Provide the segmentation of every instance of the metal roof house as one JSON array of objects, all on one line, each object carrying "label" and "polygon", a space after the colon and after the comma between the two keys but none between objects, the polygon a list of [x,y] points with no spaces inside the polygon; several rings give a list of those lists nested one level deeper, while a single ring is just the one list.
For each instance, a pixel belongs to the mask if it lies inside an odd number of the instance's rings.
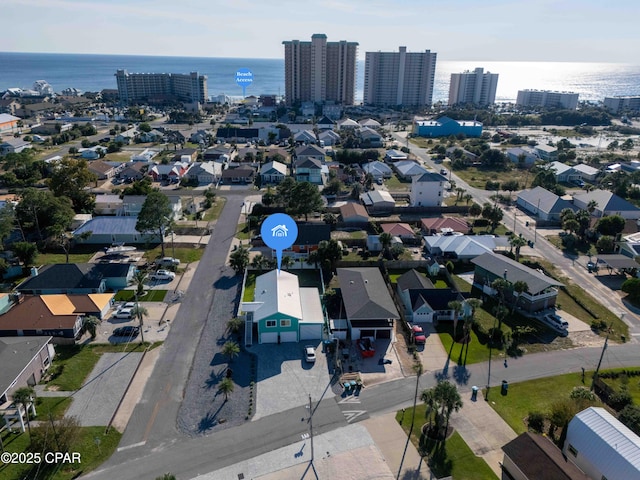
[{"label": "metal roof house", "polygon": [[545,189],[542,187],[538,186],[532,189],[524,190],[517,194],[517,205],[528,212],[542,220],[549,221],[560,221],[560,212],[566,208],[574,210],[579,210],[572,203]]},{"label": "metal roof house", "polygon": [[[269,343],[295,342],[306,340],[318,340],[322,338],[323,327],[325,322],[318,289],[314,287],[301,288],[297,276],[285,271],[273,270],[256,277],[254,302],[242,302],[241,310],[245,313],[247,322],[257,326],[258,343]],[[245,343],[252,344],[252,338],[245,339]]]},{"label": "metal roof house", "polygon": [[598,189],[593,191],[574,195],[573,200],[575,207],[582,209],[586,209],[588,204],[592,201],[595,201],[597,205],[593,213],[594,216],[598,217],[612,215],[619,215],[626,219],[640,219],[640,209],[624,199],[607,190]]},{"label": "metal roof house", "polygon": [[121,242],[135,244],[144,244],[148,242],[160,242],[160,236],[154,233],[142,233],[136,230],[137,217],[131,216],[98,216],[90,220],[74,231],[73,235],[77,237],[87,232],[91,232],[90,236],[85,239],[78,239],[78,243],[108,245]]},{"label": "metal roof house", "polygon": [[395,206],[395,201],[389,192],[384,190],[374,190],[361,194],[360,199],[370,211],[374,212],[391,211]]},{"label": "metal roof house", "polygon": [[498,255],[491,253],[486,253],[477,257],[471,261],[475,266],[473,285],[492,297],[498,293],[491,286],[492,282],[499,278],[504,278],[512,285],[519,281],[526,282],[529,291],[518,295],[513,293],[511,288],[505,292],[505,302],[510,303],[517,302],[518,307],[529,312],[534,312],[555,306],[558,293],[557,287],[563,285],[544,274],[523,265],[503,255]]},{"label": "metal roof house", "polygon": [[337,268],[339,282],[347,318],[351,332],[351,338],[355,340],[365,337],[371,337],[377,339],[393,339],[394,321],[400,318],[395,305],[388,290],[385,282],[378,268],[370,267],[360,268]]},{"label": "metal roof house", "polygon": [[591,407],[577,414],[569,423],[563,453],[577,466],[591,478],[596,479],[635,479],[640,478],[640,438],[603,408]]}]

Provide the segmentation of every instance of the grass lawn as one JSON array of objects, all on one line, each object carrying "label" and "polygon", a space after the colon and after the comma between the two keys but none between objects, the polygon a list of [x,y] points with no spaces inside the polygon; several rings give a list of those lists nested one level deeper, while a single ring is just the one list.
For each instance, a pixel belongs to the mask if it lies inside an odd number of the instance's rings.
[{"label": "grass lawn", "polygon": [[395,173],[394,173],[390,179],[385,179],[385,183],[389,191],[409,191],[411,186],[411,182],[403,181],[399,179]]},{"label": "grass lawn", "polygon": [[[145,290],[145,294],[138,299],[141,302],[163,302],[166,295],[167,290]],[[123,302],[135,301],[135,290],[121,290],[115,295],[114,300],[117,301],[125,301]]]},{"label": "grass lawn", "polygon": [[50,381],[48,385],[57,387],[58,390],[71,391],[79,389],[82,385],[85,379],[91,371],[99,359],[100,355],[91,348],[84,347],[77,345],[65,345],[56,347],[56,356],[51,368],[61,368],[60,374]]},{"label": "grass lawn", "polygon": [[[62,263],[66,263],[66,255],[63,253],[38,253],[35,262],[36,265],[45,265]],[[88,263],[91,258],[95,255],[96,251],[92,252],[80,253],[69,253],[69,263]]]},{"label": "grass lawn", "polygon": [[600,379],[616,391],[619,391],[622,385],[626,384],[627,388],[633,399],[634,405],[640,405],[640,384],[639,377],[628,377],[620,376],[617,378],[603,378],[602,375],[608,372],[620,372],[634,370],[638,370],[634,368],[616,368],[618,369],[603,370],[600,375]]},{"label": "grass lawn", "polygon": [[255,286],[256,279],[257,275],[256,273],[248,273],[246,280],[244,293],[242,301],[245,302],[250,302],[254,300]]},{"label": "grass lawn", "polygon": [[[421,137],[413,137],[410,139],[410,143],[415,145],[419,147],[420,148],[430,149],[439,144],[437,140],[429,139]],[[431,141],[431,143],[428,142]]]},{"label": "grass lawn", "polygon": [[557,248],[562,251],[572,254],[591,255],[595,256],[598,252],[594,244],[589,243],[585,243],[579,242],[573,247],[569,249],[563,246],[561,237],[557,235],[552,235],[545,238]]},{"label": "grass lawn", "polygon": [[105,161],[118,162],[127,162],[131,161],[132,152],[126,152],[122,151],[120,152],[109,153],[105,155],[105,157],[101,160]]},{"label": "grass lawn", "polygon": [[55,420],[63,417],[71,403],[72,399],[71,397],[37,397],[36,402],[36,410],[38,414],[37,419],[41,421],[49,421],[49,413]]},{"label": "grass lawn", "polygon": [[226,198],[222,197],[216,197],[215,201],[211,208],[204,212],[203,220],[208,221],[212,221],[218,219],[223,208],[226,202]]},{"label": "grass lawn", "polygon": [[[444,349],[447,352],[451,352],[451,359],[459,364],[470,364],[489,361],[489,349],[487,343],[483,344],[473,330],[470,332],[471,340],[468,346],[468,352],[465,344],[464,349],[462,343],[454,342],[452,337],[453,329],[453,322],[441,322],[436,328]],[[492,358],[495,358],[503,352],[494,347],[492,353]],[[459,336],[461,337],[462,326],[463,322],[459,320],[458,325]]]},{"label": "grass lawn", "polygon": [[472,288],[472,285],[456,275],[452,275],[455,285],[460,292],[465,293],[471,292]]},{"label": "grass lawn", "polygon": [[[48,382],[48,386],[55,386],[57,390],[68,391],[78,390],[99,359],[102,353],[113,352],[122,352],[123,348],[122,345],[99,344],[85,346],[77,345],[61,345],[56,347],[56,354],[52,366],[53,371],[60,369],[60,373]],[[128,351],[137,352],[141,352],[150,345],[147,343],[143,344],[137,343],[127,347]],[[162,342],[156,342],[151,345],[150,349],[157,347]]]},{"label": "grass lawn", "polygon": [[[448,477],[470,480],[479,479],[477,480],[497,479],[494,473],[482,458],[475,456],[459,434],[455,431],[446,441],[443,453],[435,453],[430,441],[423,442],[424,449],[430,455],[430,469],[437,478]],[[411,441],[420,453],[421,428],[424,422],[425,414],[425,404],[416,405],[415,417],[416,421],[411,436]],[[407,408],[405,412],[397,411],[396,419],[408,436],[414,408]],[[401,420],[404,414],[404,421]]]},{"label": "grass lawn", "polygon": [[499,388],[493,388],[490,392],[489,403],[505,421],[519,434],[526,432],[528,428],[524,419],[532,412],[549,413],[553,403],[562,399],[567,399],[572,389],[577,386],[590,385],[590,380],[593,372],[586,372],[584,385],[581,381],[582,377],[581,373],[574,373],[517,383],[510,383],[507,396],[501,395]]},{"label": "grass lawn", "polygon": [[[31,472],[31,465],[7,464],[0,465],[0,478],[7,479],[24,479],[34,480],[42,478],[47,478],[53,480],[71,480],[96,468],[109,458],[116,449],[122,435],[113,428],[105,435],[105,427],[81,427],[75,441],[69,451],[80,453],[81,463],[71,464],[65,464],[57,472],[44,476],[41,468],[39,472],[35,467]],[[27,451],[29,444],[29,437],[27,432],[18,435],[10,434],[3,435],[3,439],[6,450],[10,452],[22,452]],[[100,442],[99,449],[95,442],[97,438]]]},{"label": "grass lawn", "polygon": [[235,237],[241,240],[250,240],[252,237],[257,235],[259,233],[253,229],[249,230],[247,222],[238,224]]},{"label": "grass lawn", "polygon": [[476,167],[470,167],[466,169],[456,170],[452,172],[471,186],[477,188],[484,189],[488,180],[495,181],[502,183],[506,181],[515,180],[522,186],[524,186],[525,182],[530,183],[533,177],[531,174],[527,179],[527,170],[521,170],[514,168],[508,171],[497,171],[484,169],[480,169]]},{"label": "grass lawn", "polygon": [[[172,250],[175,252],[175,258],[181,259],[181,264],[189,263],[199,261],[202,257],[204,253],[204,248],[180,247],[176,247]],[[154,248],[145,252],[144,256],[149,262],[153,262],[156,259],[162,257],[160,244]],[[165,242],[165,255],[169,256],[172,255],[172,251],[171,244]]]}]

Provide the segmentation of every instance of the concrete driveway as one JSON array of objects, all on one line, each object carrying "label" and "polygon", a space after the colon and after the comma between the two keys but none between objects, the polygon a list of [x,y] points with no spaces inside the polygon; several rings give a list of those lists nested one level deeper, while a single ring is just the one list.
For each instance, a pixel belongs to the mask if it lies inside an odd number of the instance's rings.
[{"label": "concrete driveway", "polygon": [[[334,395],[330,387],[330,381],[332,376],[329,372],[326,355],[322,351],[321,342],[316,340],[293,343],[253,345],[250,351],[258,356],[257,369],[257,382],[256,411],[253,420],[289,409],[309,403],[309,393],[315,405],[322,398],[327,398]],[[316,347],[316,362],[311,365],[304,360],[303,348],[307,345],[312,345]]]}]

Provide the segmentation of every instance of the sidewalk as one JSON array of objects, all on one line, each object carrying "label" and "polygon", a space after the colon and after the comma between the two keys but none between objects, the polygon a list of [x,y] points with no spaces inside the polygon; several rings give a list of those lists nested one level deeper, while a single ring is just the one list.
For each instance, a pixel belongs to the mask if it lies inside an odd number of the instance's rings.
[{"label": "sidewalk", "polygon": [[[368,419],[361,422],[367,429],[371,437],[381,452],[386,462],[394,476],[397,476],[405,446],[407,439],[407,435],[395,419],[395,412]],[[409,442],[402,466],[402,470],[400,478],[407,479],[427,479],[432,478],[431,473],[426,463],[426,459],[422,460],[418,452],[413,443]],[[420,428],[422,422],[416,422],[414,428]],[[410,417],[405,419],[405,421],[411,421]]]},{"label": "sidewalk", "polygon": [[[470,398],[463,398],[464,406],[460,413],[451,416],[451,424],[475,454],[482,457],[499,478],[503,477],[500,466],[503,458],[502,446],[518,436],[511,428],[498,414],[483,397],[479,390],[477,400],[472,402]],[[494,387],[491,391],[491,395],[499,395],[499,388]]]}]

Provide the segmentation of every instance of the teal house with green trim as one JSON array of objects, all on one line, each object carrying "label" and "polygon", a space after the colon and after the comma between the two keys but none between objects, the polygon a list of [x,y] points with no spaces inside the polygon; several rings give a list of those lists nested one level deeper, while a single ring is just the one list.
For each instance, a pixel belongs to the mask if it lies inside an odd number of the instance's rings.
[{"label": "teal house with green trim", "polygon": [[251,336],[245,339],[246,344],[253,344],[253,334],[257,335],[258,343],[272,343],[295,342],[307,340],[318,340],[322,338],[324,322],[324,315],[320,300],[319,292],[317,288],[308,287],[300,288],[297,275],[284,271],[273,270],[257,277],[253,302],[242,302],[241,309],[245,315],[246,326],[251,325]]}]

